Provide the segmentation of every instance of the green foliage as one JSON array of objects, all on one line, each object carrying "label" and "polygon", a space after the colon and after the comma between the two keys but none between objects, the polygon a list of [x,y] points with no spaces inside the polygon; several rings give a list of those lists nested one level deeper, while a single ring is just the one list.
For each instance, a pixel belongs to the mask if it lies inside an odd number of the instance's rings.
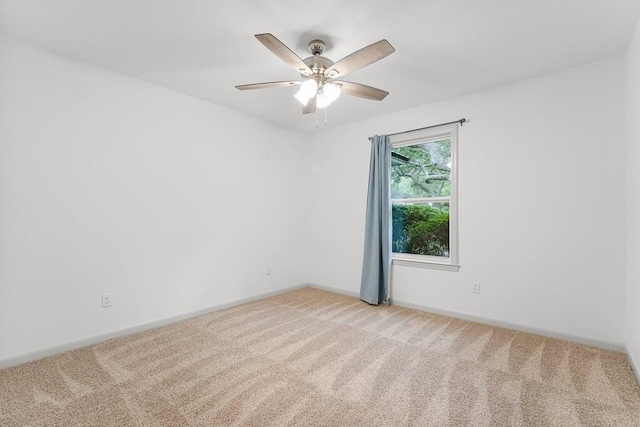
[{"label": "green foliage", "polygon": [[410,146],[394,148],[392,152],[408,160],[392,162],[391,173],[391,183],[392,198],[438,197],[450,195],[450,181],[451,143],[449,139],[435,142],[431,142]]},{"label": "green foliage", "polygon": [[437,256],[449,256],[449,215],[448,206],[444,205],[440,208],[428,205],[392,205],[392,252]]},{"label": "green foliage", "polygon": [[[447,139],[419,143],[414,145],[394,148],[391,165],[391,199],[409,199],[451,196],[451,141]],[[449,255],[449,203],[437,203],[433,204],[392,205],[392,250],[397,253],[405,253],[445,257]]]}]

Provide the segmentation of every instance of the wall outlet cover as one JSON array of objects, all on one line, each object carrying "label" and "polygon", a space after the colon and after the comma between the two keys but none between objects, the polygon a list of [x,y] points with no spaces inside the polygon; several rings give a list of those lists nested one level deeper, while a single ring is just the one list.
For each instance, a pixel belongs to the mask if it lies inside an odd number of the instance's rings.
[{"label": "wall outlet cover", "polygon": [[480,292],[480,282],[472,282],[472,293],[476,293],[479,294]]},{"label": "wall outlet cover", "polygon": [[102,294],[102,308],[112,307],[111,293],[104,293],[106,294]]}]

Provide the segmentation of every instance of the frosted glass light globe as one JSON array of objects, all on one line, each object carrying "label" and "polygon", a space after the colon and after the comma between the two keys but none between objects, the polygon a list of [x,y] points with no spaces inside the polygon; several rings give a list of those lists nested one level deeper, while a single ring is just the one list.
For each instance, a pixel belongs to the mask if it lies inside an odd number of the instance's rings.
[{"label": "frosted glass light globe", "polygon": [[331,104],[331,100],[323,93],[319,93],[317,96],[317,108],[325,108]]},{"label": "frosted glass light globe", "polygon": [[336,100],[339,96],[341,92],[341,89],[337,86],[331,83],[325,83],[322,89],[324,94],[326,95],[329,100],[330,103]]},{"label": "frosted glass light globe", "polygon": [[308,98],[315,96],[317,92],[318,86],[317,82],[313,79],[309,79],[302,83],[302,84],[300,88],[300,92],[306,96]]},{"label": "frosted glass light globe", "polygon": [[301,90],[300,90],[293,96],[304,106],[306,106],[308,102],[311,97],[306,96],[306,94]]}]

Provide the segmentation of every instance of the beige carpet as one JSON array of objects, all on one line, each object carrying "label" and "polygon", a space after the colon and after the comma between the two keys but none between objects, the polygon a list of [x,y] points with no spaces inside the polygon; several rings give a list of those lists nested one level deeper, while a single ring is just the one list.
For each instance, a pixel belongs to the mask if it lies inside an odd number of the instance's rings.
[{"label": "beige carpet", "polygon": [[238,425],[373,426],[381,425],[452,426],[570,425],[607,426],[640,425],[640,391],[624,354],[397,307],[372,307],[354,298],[307,288],[133,335],[6,370],[0,371],[0,426],[24,425],[199,426]]}]

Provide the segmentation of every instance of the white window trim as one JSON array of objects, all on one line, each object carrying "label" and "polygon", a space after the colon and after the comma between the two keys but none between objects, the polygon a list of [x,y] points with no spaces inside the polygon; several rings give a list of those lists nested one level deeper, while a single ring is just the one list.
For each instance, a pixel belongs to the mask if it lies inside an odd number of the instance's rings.
[{"label": "white window trim", "polygon": [[459,259],[458,199],[458,128],[460,124],[456,123],[389,136],[392,148],[408,146],[426,142],[437,141],[447,138],[451,141],[452,156],[451,161],[451,194],[449,198],[400,199],[394,200],[404,202],[430,202],[449,201],[450,227],[449,258],[410,254],[392,253],[392,261],[393,265],[425,268],[458,272],[460,267]]}]

